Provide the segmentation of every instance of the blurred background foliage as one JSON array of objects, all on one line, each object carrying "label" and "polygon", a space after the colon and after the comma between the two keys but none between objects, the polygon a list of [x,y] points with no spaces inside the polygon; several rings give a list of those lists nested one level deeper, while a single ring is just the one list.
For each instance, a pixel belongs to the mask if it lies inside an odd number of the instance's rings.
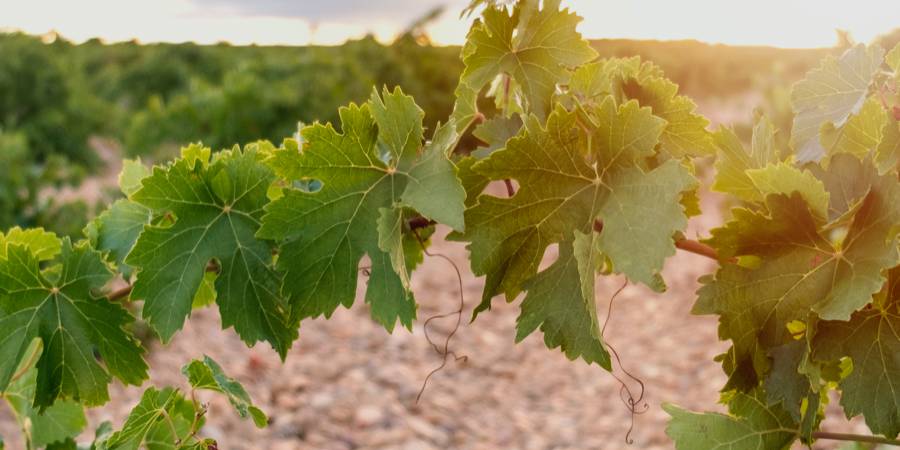
[{"label": "blurred background foliage", "polygon": [[[141,156],[147,163],[170,157],[184,143],[199,141],[218,149],[261,139],[277,142],[295,132],[299,122],[337,121],[338,106],[367,99],[373,86],[401,86],[426,111],[426,125],[431,129],[450,115],[460,70],[459,47],[432,46],[424,29],[425,17],[388,45],[368,37],[336,46],[281,47],[179,44],[105,43],[95,39],[76,45],[57,35],[0,34],[0,214],[0,230],[13,226],[41,226],[63,234],[77,234],[95,209],[82,195],[57,195],[67,190],[77,190],[87,174],[115,173],[108,166],[123,157]],[[832,49],[800,50],[712,45],[694,41],[651,41],[601,40],[592,42],[602,57],[639,55],[660,65],[667,74],[700,103],[747,99],[774,121],[784,136],[790,135],[790,86]],[[888,49],[900,39],[900,31],[880,38]],[[739,132],[748,129],[753,118],[748,113],[737,126]],[[100,204],[111,201],[109,193],[87,197]]]}]

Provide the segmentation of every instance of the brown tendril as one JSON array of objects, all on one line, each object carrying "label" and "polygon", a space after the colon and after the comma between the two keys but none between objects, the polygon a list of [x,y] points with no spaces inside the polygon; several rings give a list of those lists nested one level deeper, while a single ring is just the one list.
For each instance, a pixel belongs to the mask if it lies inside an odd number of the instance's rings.
[{"label": "brown tendril", "polygon": [[[639,385],[639,393],[636,397],[626,382],[621,378],[611,371],[611,375],[615,378],[620,385],[619,395],[621,400],[630,414],[630,424],[625,436],[625,442],[629,445],[634,444],[634,440],[630,437],[634,429],[636,416],[646,413],[649,409],[649,404],[644,401],[645,391],[645,383],[626,369],[623,364],[619,354],[615,348],[604,338],[604,345],[611,351],[620,370],[631,380]],[[617,289],[613,294],[610,299],[606,318],[601,329],[601,337],[603,337],[612,315],[613,307],[615,301],[618,296],[628,285],[628,280],[626,279],[622,286]]]},{"label": "brown tendril", "polygon": [[[449,349],[450,342],[460,327],[465,304],[463,283],[460,269],[452,259],[446,255],[441,253],[431,253],[426,247],[417,229],[413,229],[412,232],[422,249],[424,254],[430,257],[437,257],[442,259],[449,263],[453,268],[457,276],[459,291],[459,307],[452,312],[435,315],[428,318],[423,325],[424,334],[426,339],[436,353],[442,357],[441,363],[428,374],[425,379],[416,398],[416,404],[418,404],[426,388],[431,377],[445,368],[448,362],[448,358],[452,357],[455,362],[464,362],[468,360],[468,356],[464,355],[458,355],[453,351]],[[443,347],[439,346],[437,342],[430,337],[429,330],[429,325],[432,321],[454,316],[456,316],[456,322],[453,328],[443,342]]]}]

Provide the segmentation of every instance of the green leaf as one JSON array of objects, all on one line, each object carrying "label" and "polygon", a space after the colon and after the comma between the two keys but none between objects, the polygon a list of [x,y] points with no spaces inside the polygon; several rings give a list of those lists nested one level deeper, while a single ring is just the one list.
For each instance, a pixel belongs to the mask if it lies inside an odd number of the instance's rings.
[{"label": "green leaf", "polygon": [[477,203],[479,196],[491,181],[486,177],[480,174],[473,169],[479,159],[470,156],[462,158],[457,162],[458,174],[461,184],[464,188],[466,193],[465,205],[467,209]]},{"label": "green leaf", "polygon": [[729,404],[730,414],[710,413],[701,414],[688,411],[670,404],[664,404],[663,408],[672,418],[666,430],[667,435],[675,441],[675,449],[680,450],[770,450],[787,450],[798,436],[797,425],[786,412],[777,406],[771,407],[755,396],[737,392]]},{"label": "green leaf", "polygon": [[56,443],[61,443],[70,438],[77,437],[86,426],[87,422],[83,407],[76,402],[69,400],[58,401],[42,412],[37,410],[32,407],[34,401],[37,381],[37,370],[35,365],[42,350],[39,340],[35,340],[27,351],[28,358],[22,361],[16,372],[21,374],[18,379],[10,383],[3,396],[10,405],[21,428],[30,438],[31,444],[35,447],[42,447]]},{"label": "green leaf", "polygon": [[125,263],[125,258],[134,246],[145,225],[149,224],[151,219],[151,210],[140,204],[126,199],[122,199],[115,202],[87,225],[85,234],[96,249],[108,253],[125,279],[129,279],[133,271],[131,267]]},{"label": "green leaf", "polygon": [[807,345],[805,340],[795,340],[775,348],[768,353],[772,360],[771,369],[764,382],[767,404],[771,406],[780,403],[782,408],[789,412],[794,421],[800,422],[801,418],[801,402],[810,395],[811,388],[809,378],[799,372],[800,365],[807,354]]},{"label": "green leaf", "polygon": [[[13,374],[33,339],[40,339],[45,349],[37,363],[37,392],[34,404],[42,409],[52,405],[58,397],[70,398],[88,405],[101,405],[109,399],[107,387],[113,375],[127,384],[138,385],[147,378],[147,367],[142,357],[143,351],[135,339],[123,328],[134,320],[121,306],[97,297],[95,293],[113,277],[100,254],[83,243],[73,246],[67,238],[61,241],[61,253],[51,262],[57,267],[42,271],[37,257],[28,248],[15,244],[7,246],[7,256],[0,259],[0,390],[6,391]],[[95,348],[99,353],[105,365],[100,364],[94,356]]]},{"label": "green leaf", "polygon": [[747,170],[746,175],[752,182],[757,192],[764,198],[772,194],[781,194],[790,195],[795,192],[799,193],[807,203],[812,211],[822,222],[828,219],[828,210],[831,196],[826,192],[824,184],[809,171],[800,169],[788,163],[769,164],[765,168]]},{"label": "green leaf", "polygon": [[522,126],[522,120],[516,115],[509,117],[496,117],[486,121],[477,127],[472,134],[487,145],[472,152],[472,156],[482,159],[488,156],[493,152],[505,146],[506,142],[517,134]]},{"label": "green leaf", "polygon": [[57,256],[61,250],[61,241],[54,233],[46,231],[42,228],[36,228],[22,229],[18,227],[14,227],[4,234],[0,232],[0,258],[6,258],[7,254],[7,250],[12,243],[26,247],[31,252],[38,261],[45,261],[50,260]]},{"label": "green leaf", "polygon": [[800,162],[820,161],[826,153],[819,140],[820,129],[827,123],[837,129],[843,126],[850,116],[861,109],[873,77],[882,64],[883,50],[878,46],[867,47],[861,44],[847,50],[839,59],[831,56],[825,59],[821,65],[807,74],[806,78],[793,86],[791,97],[793,108],[796,114],[794,118],[791,139],[791,144]]},{"label": "green leaf", "polygon": [[829,164],[827,170],[815,165],[807,165],[816,178],[822,181],[829,196],[829,212],[828,219],[834,225],[852,220],[863,200],[870,192],[874,183],[878,182],[877,172],[873,168],[871,163],[846,154],[834,155]]},{"label": "green leaf", "polygon": [[655,154],[655,148],[666,125],[666,121],[655,116],[651,112],[650,108],[642,107],[635,101],[629,101],[617,107],[615,100],[611,97],[606,97],[597,110],[596,130],[593,134],[594,145],[591,149],[592,155],[596,160],[601,174],[605,173],[615,166],[631,166]]},{"label": "green leaf", "polygon": [[370,102],[360,107],[355,105],[341,109],[342,134],[329,125],[316,124],[303,130],[304,146],[301,152],[284,149],[275,152],[270,164],[281,177],[291,180],[318,180],[323,186],[317,191],[287,190],[284,196],[268,205],[259,236],[283,241],[278,263],[286,273],[282,290],[291,296],[296,320],[330,314],[340,305],[350,306],[354,300],[360,260],[367,253],[372,265],[365,301],[371,305],[373,317],[391,331],[397,320],[409,329],[415,316],[415,301],[407,286],[409,263],[405,261],[401,237],[409,234],[402,210],[410,207],[426,217],[462,230],[465,192],[456,175],[457,170],[447,156],[457,137],[453,125],[440,127],[420,155],[422,112],[411,98],[398,89],[391,93],[385,91],[383,100],[374,92]]},{"label": "green leaf", "polygon": [[580,104],[595,104],[603,101],[605,95],[613,95],[618,98],[625,82],[632,78],[640,80],[652,77],[664,77],[663,71],[657,66],[651,62],[642,62],[639,56],[627,58],[613,58],[601,60],[580,66],[574,71],[569,82],[569,91]]},{"label": "green leaf", "polygon": [[723,128],[713,135],[714,144],[718,150],[715,166],[716,174],[712,189],[716,191],[731,194],[742,200],[750,202],[764,202],[765,196],[749,176],[748,171],[752,169],[762,169],[771,164],[775,164],[780,162],[777,149],[774,143],[774,128],[768,119],[763,118],[753,127],[752,142],[749,153],[744,147],[740,139],[731,129]]},{"label": "green leaf", "polygon": [[194,297],[192,303],[192,309],[197,309],[206,307],[215,304],[217,296],[215,288],[215,283],[218,276],[216,272],[205,272],[201,284]]},{"label": "green leaf", "polygon": [[145,300],[143,316],[166,343],[180,329],[189,314],[209,264],[215,260],[219,268],[215,289],[224,328],[232,326],[247,345],[266,340],[283,358],[297,335],[296,327],[288,319],[288,306],[278,293],[280,275],[274,270],[271,244],[256,238],[268,187],[275,178],[271,170],[260,161],[260,155],[250,146],[245,151],[235,150],[218,153],[213,162],[203,159],[209,152],[194,148],[187,148],[182,157],[169,165],[155,168],[151,176],[143,180],[143,186],[131,198],[160,215],[174,216],[174,224],[153,224],[145,227],[125,262],[139,269],[131,298]]},{"label": "green leaf", "polygon": [[408,171],[409,183],[400,198],[401,203],[438,222],[449,226],[456,230],[463,231],[465,227],[464,218],[464,206],[466,193],[458,178],[457,169],[448,158],[457,137],[454,126],[450,123],[446,126],[438,126],[432,141],[426,146],[420,160]]},{"label": "green leaf", "polygon": [[474,23],[467,37],[467,43],[462,55],[465,68],[460,80],[470,99],[499,74],[509,74],[520,85],[528,104],[528,111],[543,119],[550,111],[550,101],[558,83],[564,80],[568,74],[567,69],[587,63],[598,55],[575,29],[581,18],[565,9],[559,10],[559,0],[544,1],[542,10],[535,10],[536,2],[518,2],[511,14],[503,8],[489,7],[483,12],[482,18]]},{"label": "green leaf", "polygon": [[654,115],[663,119],[668,123],[660,139],[661,146],[664,151],[676,158],[711,155],[715,152],[711,133],[706,128],[710,123],[705,117],[694,113],[697,105],[687,96],[677,95],[679,86],[665,78],[658,76],[639,76],[626,81],[623,86],[623,90],[627,98],[637,100],[641,106],[650,107]]},{"label": "green leaf", "polygon": [[886,55],[885,60],[889,67],[896,72],[900,72],[900,43],[899,43]]},{"label": "green leaf", "polygon": [[118,178],[119,187],[124,194],[129,197],[140,189],[142,180],[151,174],[150,169],[141,162],[140,158],[128,159],[123,160],[123,166]]},{"label": "green leaf", "polygon": [[[516,179],[520,189],[511,199],[484,195],[466,212],[467,232],[458,239],[469,241],[473,271],[478,275],[488,275],[482,301],[475,314],[489,308],[491,298],[502,293],[511,301],[521,291],[523,283],[534,276],[547,246],[569,239],[574,231],[591,232],[595,219],[603,220],[599,248],[610,260],[615,270],[658,289],[663,286],[658,274],[666,256],[675,253],[673,234],[685,226],[686,218],[679,202],[681,194],[695,184],[687,169],[673,159],[648,172],[633,163],[650,154],[655,142],[651,139],[641,140],[642,146],[615,147],[623,142],[620,138],[610,140],[609,130],[621,130],[628,121],[627,130],[657,130],[658,120],[647,114],[632,116],[632,106],[623,105],[616,116],[602,113],[594,119],[599,125],[592,148],[574,114],[558,109],[548,119],[546,128],[533,117],[527,121],[523,133],[509,141],[506,147],[474,166],[476,172],[492,180]],[[608,168],[589,164],[585,158],[589,153],[610,164]],[[644,131],[632,134],[644,137]],[[640,118],[638,123],[628,122]]]},{"label": "green leaf", "polygon": [[539,327],[544,334],[544,341],[548,348],[560,348],[569,359],[583,358],[587,363],[595,363],[611,371],[610,357],[603,344],[598,325],[594,292],[594,281],[599,255],[596,243],[596,233],[584,234],[576,231],[574,241],[561,242],[559,257],[552,265],[529,280],[523,286],[527,293],[522,305],[522,311],[517,321],[516,342],[521,341]]},{"label": "green leaf", "polygon": [[268,419],[264,413],[252,403],[250,396],[239,382],[225,374],[220,365],[206,355],[203,360],[194,360],[183,368],[182,371],[188,379],[193,389],[208,390],[225,394],[242,419],[250,417],[258,428],[263,428],[268,424]]},{"label": "green leaf", "polygon": [[875,159],[879,169],[880,173],[885,174],[892,170],[898,170],[900,167],[900,122],[890,119],[885,122],[882,132],[882,140],[877,146]]},{"label": "green leaf", "polygon": [[894,288],[886,305],[879,309],[874,308],[854,313],[849,322],[831,321],[820,323],[813,344],[815,358],[827,360],[837,359],[846,356],[854,363],[850,374],[839,383],[842,390],[841,403],[848,418],[862,413],[867,425],[874,432],[894,439],[900,432],[900,337],[900,287],[900,269],[893,269],[888,286]]},{"label": "green leaf", "polygon": [[122,429],[112,434],[105,441],[101,441],[100,448],[106,450],[137,450],[141,447],[156,450],[180,449],[185,448],[179,443],[191,433],[191,426],[194,421],[196,412],[192,403],[184,398],[183,394],[176,389],[168,388],[161,390],[151,387],[144,392],[140,401],[130,413],[125,422]]},{"label": "green leaf", "polygon": [[841,128],[835,128],[831,122],[825,124],[821,131],[821,143],[825,148],[829,157],[839,153],[849,153],[860,159],[864,159],[870,155],[882,139],[883,129],[889,117],[878,99],[871,96],[863,105],[859,112],[852,115]]},{"label": "green leaf", "polygon": [[786,325],[793,320],[806,320],[810,311],[827,320],[848,320],[853,312],[867,305],[884,284],[882,271],[899,263],[897,229],[894,225],[900,218],[900,184],[889,177],[883,177],[876,183],[856,212],[846,232],[840,239],[832,241],[830,232],[823,230],[799,193],[792,196],[774,195],[768,197],[768,215],[740,208],[733,211],[734,219],[723,228],[714,230],[710,242],[718,251],[721,258],[752,256],[761,260],[758,268],[746,268],[734,263],[724,263],[714,278],[705,276],[694,312],[700,314],[720,314],[720,337],[734,340],[736,360],[741,361],[756,360],[769,349],[786,343],[790,337]]}]

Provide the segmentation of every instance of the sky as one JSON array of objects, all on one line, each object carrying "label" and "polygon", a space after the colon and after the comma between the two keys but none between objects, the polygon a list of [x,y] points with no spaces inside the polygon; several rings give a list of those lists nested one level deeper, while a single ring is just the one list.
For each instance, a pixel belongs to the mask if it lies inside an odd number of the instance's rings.
[{"label": "sky", "polygon": [[[185,42],[213,43],[226,41],[236,44],[336,44],[371,33],[388,42],[410,23],[434,7],[444,5],[446,13],[428,28],[433,40],[441,44],[457,44],[463,41],[471,20],[460,19],[458,12],[468,4],[468,0],[93,0],[0,0],[0,29],[40,34],[53,30],[69,39],[79,42],[96,37],[112,42],[136,39],[142,42]],[[579,29],[587,38],[676,39],[696,39],[707,42],[740,45],[766,45],[797,48],[826,47],[836,43],[835,28],[848,29],[858,42],[868,42],[878,35],[900,26],[900,8],[894,0],[565,0],[563,4],[572,8],[585,18]]]}]

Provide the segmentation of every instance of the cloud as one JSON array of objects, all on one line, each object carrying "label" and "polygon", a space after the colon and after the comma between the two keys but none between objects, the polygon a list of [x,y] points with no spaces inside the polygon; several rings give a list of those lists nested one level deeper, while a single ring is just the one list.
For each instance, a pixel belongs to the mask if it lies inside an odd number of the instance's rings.
[{"label": "cloud", "polygon": [[329,22],[358,23],[368,20],[389,21],[400,24],[408,23],[438,6],[444,6],[451,12],[462,9],[468,0],[255,0],[251,1],[233,0],[189,0],[198,10],[226,14],[237,14],[247,16],[260,16],[303,19],[312,22]]}]

